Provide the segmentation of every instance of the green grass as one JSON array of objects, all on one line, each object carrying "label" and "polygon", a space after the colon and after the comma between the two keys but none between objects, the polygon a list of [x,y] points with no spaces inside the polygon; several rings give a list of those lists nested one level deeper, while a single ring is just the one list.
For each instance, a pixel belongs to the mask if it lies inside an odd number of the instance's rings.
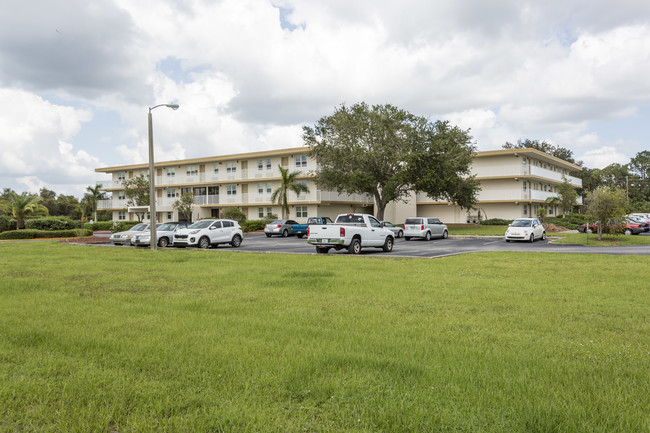
[{"label": "green grass", "polygon": [[46,242],[0,245],[0,431],[43,432],[303,432],[647,432],[650,428],[648,377],[650,369],[650,290],[647,280],[648,257],[522,253],[471,254],[432,260],[272,254],[192,250],[151,250],[68,245]]},{"label": "green grass", "polygon": [[460,226],[448,226],[448,230],[450,235],[492,236],[504,236],[506,230],[508,226],[490,225],[482,225],[480,228],[476,225],[464,225]]},{"label": "green grass", "polygon": [[577,244],[592,246],[609,246],[632,245],[650,245],[650,236],[628,235],[603,235],[602,240],[598,241],[597,234],[571,233],[549,233],[548,236],[559,237],[559,239],[553,241],[554,243]]}]

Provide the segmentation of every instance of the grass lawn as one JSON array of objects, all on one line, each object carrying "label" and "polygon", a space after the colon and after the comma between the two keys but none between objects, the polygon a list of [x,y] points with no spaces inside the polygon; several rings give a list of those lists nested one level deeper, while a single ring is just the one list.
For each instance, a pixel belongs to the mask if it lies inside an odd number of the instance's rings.
[{"label": "grass lawn", "polygon": [[592,246],[607,246],[630,245],[650,245],[650,236],[628,235],[603,235],[603,239],[599,241],[596,234],[572,233],[549,233],[548,236],[559,237],[559,239],[552,241],[555,243],[578,244]]},{"label": "grass lawn", "polygon": [[447,227],[450,235],[467,235],[490,236],[504,236],[506,230],[508,226],[486,225],[482,225],[480,228],[476,225],[467,225],[455,226],[451,225]]},{"label": "grass lawn", "polygon": [[468,254],[432,260],[248,253],[224,251],[112,248],[45,243],[0,244],[0,431],[43,432],[342,432],[648,432],[650,428],[650,287],[646,276],[650,257],[524,253]]}]

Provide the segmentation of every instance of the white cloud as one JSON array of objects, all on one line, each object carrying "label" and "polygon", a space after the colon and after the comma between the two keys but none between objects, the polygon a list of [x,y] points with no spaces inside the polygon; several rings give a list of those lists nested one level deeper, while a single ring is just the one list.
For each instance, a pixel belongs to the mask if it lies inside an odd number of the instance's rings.
[{"label": "white cloud", "polygon": [[603,168],[613,163],[626,164],[628,163],[630,158],[623,154],[615,147],[605,146],[601,148],[588,151],[576,159],[584,161],[587,167],[594,168]]}]

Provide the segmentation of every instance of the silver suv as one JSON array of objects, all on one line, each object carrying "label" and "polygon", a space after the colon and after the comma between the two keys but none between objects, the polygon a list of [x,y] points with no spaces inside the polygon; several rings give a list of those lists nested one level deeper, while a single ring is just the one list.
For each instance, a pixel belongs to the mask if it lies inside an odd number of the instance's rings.
[{"label": "silver suv", "polygon": [[405,220],[404,227],[404,239],[408,241],[412,238],[416,237],[423,238],[428,241],[432,238],[439,238],[446,239],[448,236],[448,229],[446,225],[441,222],[438,218],[424,217],[410,217]]}]

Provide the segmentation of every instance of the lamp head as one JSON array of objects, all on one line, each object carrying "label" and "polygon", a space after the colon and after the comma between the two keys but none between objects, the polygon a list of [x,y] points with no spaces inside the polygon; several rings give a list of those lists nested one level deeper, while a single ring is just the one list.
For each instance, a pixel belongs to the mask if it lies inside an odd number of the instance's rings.
[{"label": "lamp head", "polygon": [[177,110],[179,107],[179,105],[177,104],[166,104],[166,106],[174,110]]}]

